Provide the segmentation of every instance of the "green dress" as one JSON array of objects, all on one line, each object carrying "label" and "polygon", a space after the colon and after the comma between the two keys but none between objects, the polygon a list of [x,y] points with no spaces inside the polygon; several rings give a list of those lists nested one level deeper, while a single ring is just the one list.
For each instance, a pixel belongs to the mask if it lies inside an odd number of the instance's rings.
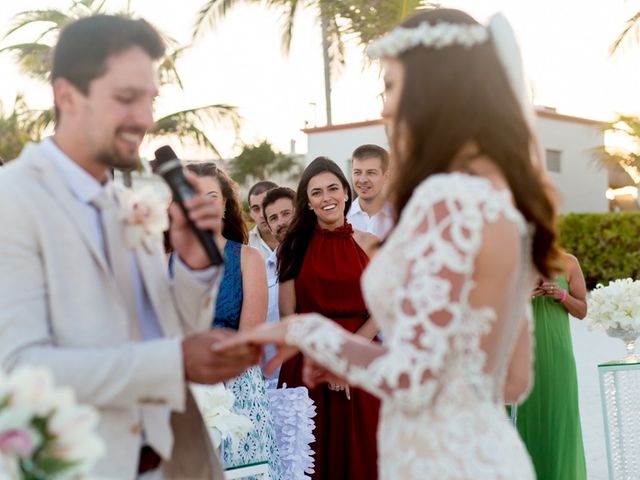
[{"label": "green dress", "polygon": [[[517,411],[517,429],[531,456],[539,480],[586,480],[586,470],[579,411],[577,378],[569,322],[568,313],[562,304],[549,297],[540,296],[532,301],[534,320],[535,354],[534,385],[530,395]],[[561,288],[568,289],[567,280],[562,276],[555,280]]]}]

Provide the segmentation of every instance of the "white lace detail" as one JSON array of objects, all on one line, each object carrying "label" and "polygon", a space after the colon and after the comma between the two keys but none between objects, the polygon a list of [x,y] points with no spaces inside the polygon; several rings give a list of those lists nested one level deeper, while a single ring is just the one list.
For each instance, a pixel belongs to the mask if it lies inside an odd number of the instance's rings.
[{"label": "white lace detail", "polygon": [[[530,286],[528,282],[530,263],[527,224],[512,204],[509,192],[495,190],[487,179],[460,174],[444,174],[430,177],[416,191],[404,210],[398,226],[365,272],[363,283],[367,304],[385,339],[384,347],[371,348],[318,314],[303,315],[290,326],[286,339],[317,361],[383,400],[378,437],[381,479],[533,479],[529,459],[516,433],[506,419],[502,396],[507,362],[524,321]],[[514,223],[521,241],[514,241],[512,252],[505,250],[509,271],[488,282],[486,267],[494,260],[484,253],[484,234],[514,235]],[[483,265],[482,282],[476,282],[477,265]]]},{"label": "white lace detail", "polygon": [[397,27],[388,34],[370,44],[366,51],[371,58],[395,57],[407,50],[420,46],[438,49],[458,45],[468,49],[478,44],[485,43],[489,37],[488,29],[481,25],[459,24],[440,22],[434,25],[424,22],[416,27],[411,28]]}]

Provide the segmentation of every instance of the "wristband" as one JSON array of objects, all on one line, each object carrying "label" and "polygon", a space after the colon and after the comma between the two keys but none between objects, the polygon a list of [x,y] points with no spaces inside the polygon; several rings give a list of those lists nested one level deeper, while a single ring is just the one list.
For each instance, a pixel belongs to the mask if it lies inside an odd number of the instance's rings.
[{"label": "wristband", "polygon": [[568,291],[564,289],[563,288],[562,298],[561,296],[560,302],[563,303],[567,300],[568,295]]}]

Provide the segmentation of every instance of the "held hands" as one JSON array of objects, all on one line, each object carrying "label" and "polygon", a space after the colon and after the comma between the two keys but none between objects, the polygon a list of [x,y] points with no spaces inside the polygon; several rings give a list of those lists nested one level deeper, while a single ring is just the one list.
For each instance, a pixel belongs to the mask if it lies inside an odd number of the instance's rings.
[{"label": "held hands", "polygon": [[[187,266],[194,270],[207,268],[211,263],[205,251],[188,223],[183,211],[176,203],[172,203],[169,208],[171,223],[169,233],[171,243],[178,255]],[[215,199],[205,194],[199,178],[190,172],[185,171],[185,177],[199,194],[195,197],[184,202],[189,213],[189,217],[198,229],[212,231],[214,235],[221,232],[222,226],[222,208]]]},{"label": "held hands", "polygon": [[349,386],[344,379],[334,374],[308,357],[305,357],[303,367],[303,372],[302,377],[305,384],[312,388],[324,383],[327,383],[330,390],[338,392],[340,391],[344,391],[347,399],[350,399],[350,391]]},{"label": "held hands", "polygon": [[265,371],[268,375],[272,375],[279,365],[295,355],[299,351],[296,347],[286,344],[286,332],[291,316],[278,322],[271,324],[263,324],[252,330],[236,334],[226,338],[213,346],[213,351],[218,354],[224,355],[228,352],[233,351],[239,348],[252,348],[261,347],[268,344],[274,344],[277,348],[276,353],[266,366]]},{"label": "held hands", "polygon": [[218,352],[213,350],[216,345],[236,335],[233,331],[222,329],[213,329],[188,336],[182,341],[183,361],[186,380],[204,384],[217,383],[238,376],[248,368],[258,363],[262,352],[261,348],[248,344],[244,344]]}]

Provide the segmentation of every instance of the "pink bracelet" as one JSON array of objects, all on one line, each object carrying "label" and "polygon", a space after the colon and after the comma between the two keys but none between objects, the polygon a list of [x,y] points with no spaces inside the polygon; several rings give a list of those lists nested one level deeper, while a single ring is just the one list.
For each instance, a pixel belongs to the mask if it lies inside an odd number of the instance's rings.
[{"label": "pink bracelet", "polygon": [[564,289],[563,288],[562,298],[561,296],[560,302],[563,303],[567,300],[568,295],[568,291]]}]

